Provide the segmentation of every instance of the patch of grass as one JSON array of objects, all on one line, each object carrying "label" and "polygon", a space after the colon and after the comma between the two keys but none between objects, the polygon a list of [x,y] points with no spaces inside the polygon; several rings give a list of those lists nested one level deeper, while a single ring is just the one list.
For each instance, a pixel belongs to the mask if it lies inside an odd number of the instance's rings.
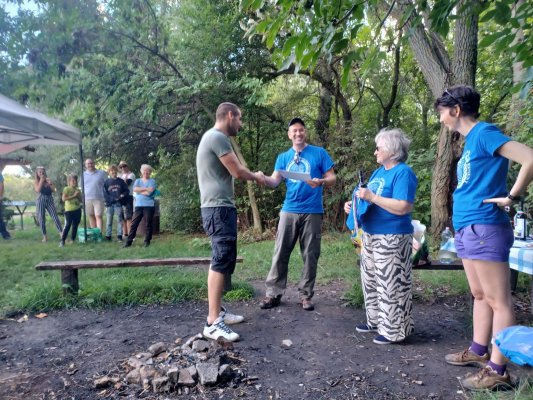
[{"label": "patch of grass", "polygon": [[514,390],[508,390],[492,391],[486,390],[474,392],[468,392],[467,398],[471,400],[533,400],[533,378],[527,379],[522,379]]},{"label": "patch of grass", "polygon": [[[142,237],[131,248],[123,249],[118,242],[88,243],[84,244],[74,243],[59,249],[59,239],[50,222],[49,243],[41,243],[41,233],[29,218],[25,222],[25,229],[12,232],[13,240],[0,243],[2,258],[0,273],[3,279],[0,292],[0,315],[12,315],[23,312],[37,312],[55,309],[84,307],[95,308],[141,304],[164,304],[190,300],[205,300],[207,296],[206,267],[161,267],[79,270],[80,292],[78,296],[63,296],[59,271],[36,271],[34,267],[41,261],[154,258],[198,256],[209,256],[211,251],[208,239],[203,235],[166,234],[156,237],[149,248],[142,247]],[[317,285],[341,280],[349,289],[344,297],[349,303],[358,307],[363,307],[363,300],[357,256],[346,234],[330,233],[323,236],[318,270]],[[238,264],[234,276],[234,289],[225,295],[225,301],[246,300],[253,298],[253,288],[247,281],[264,281],[270,269],[274,245],[274,240],[239,242],[238,252],[244,259],[243,264]],[[422,293],[421,298],[430,299],[437,296],[468,294],[468,287],[463,272],[417,271],[414,276],[415,288]],[[298,245],[293,252],[289,265],[289,284],[297,284],[303,265]],[[527,292],[530,278],[521,273],[518,289]]]}]

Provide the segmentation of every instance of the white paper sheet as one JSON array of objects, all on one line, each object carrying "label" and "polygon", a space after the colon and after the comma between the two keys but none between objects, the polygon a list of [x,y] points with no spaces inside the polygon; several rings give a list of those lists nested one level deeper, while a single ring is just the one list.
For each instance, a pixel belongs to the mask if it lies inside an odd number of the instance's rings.
[{"label": "white paper sheet", "polygon": [[287,179],[299,180],[304,181],[311,180],[311,177],[309,173],[294,172],[290,171],[282,170],[278,170],[278,171],[281,175],[283,177]]}]

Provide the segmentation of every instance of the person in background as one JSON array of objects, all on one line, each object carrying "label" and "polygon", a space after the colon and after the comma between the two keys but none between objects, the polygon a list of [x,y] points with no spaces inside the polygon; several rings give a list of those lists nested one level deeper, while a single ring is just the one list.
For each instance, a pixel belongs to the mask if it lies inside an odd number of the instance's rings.
[{"label": "person in background", "polygon": [[212,250],[212,258],[207,278],[208,294],[208,317],[203,329],[203,336],[215,340],[221,338],[227,341],[236,341],[240,338],[239,334],[230,329],[227,325],[239,323],[244,320],[243,316],[233,314],[221,305],[225,284],[231,277],[235,269],[237,254],[237,213],[234,196],[234,177],[246,181],[255,181],[264,184],[264,176],[262,172],[253,173],[241,164],[232,148],[230,137],[236,136],[242,125],[240,109],[234,103],[224,102],[217,107],[215,125],[203,134],[197,151],[196,162],[201,201],[201,211],[203,226],[206,233],[210,238]]},{"label": "person in background", "polygon": [[[376,148],[374,153],[377,163],[382,166],[373,172],[366,186],[358,189],[355,196],[370,203],[365,213],[360,216],[362,228],[361,275],[367,322],[356,326],[356,331],[364,333],[377,333],[373,340],[375,344],[385,345],[401,342],[413,332],[414,326],[412,314],[412,263],[411,259],[414,227],[411,222],[411,217],[418,181],[412,169],[406,163],[410,141],[400,129],[382,129],[375,138]],[[352,201],[347,201],[344,208],[348,215],[352,206]]]},{"label": "person in background", "polygon": [[[260,309],[267,309],[279,306],[287,283],[288,267],[289,259],[297,241],[299,241],[303,264],[300,282],[298,283],[299,300],[304,310],[309,311],[315,309],[312,300],[317,271],[317,266],[321,248],[322,221],[323,215],[323,187],[329,187],[335,184],[336,176],[333,169],[334,163],[325,149],[307,143],[307,132],[304,121],[299,118],[293,118],[288,125],[288,136],[292,143],[292,147],[285,152],[278,155],[273,174],[264,178],[266,185],[273,188],[278,186],[284,179],[287,189],[285,199],[281,210],[271,268],[265,283],[266,289],[266,296],[260,303]],[[310,174],[311,179],[305,181],[281,178],[280,170]]]},{"label": "person in background", "polygon": [[144,217],[146,220],[146,232],[144,240],[144,247],[149,247],[152,238],[153,226],[153,220],[155,212],[155,202],[154,198],[156,193],[157,185],[155,180],[151,178],[152,168],[149,164],[143,164],[140,169],[141,177],[135,180],[133,189],[135,200],[135,205],[131,229],[123,246],[125,248],[131,246],[135,237],[139,225]]},{"label": "person in background", "polygon": [[123,205],[123,236],[127,236],[129,233],[131,228],[133,213],[134,204],[133,189],[133,185],[136,178],[135,174],[131,171],[128,165],[125,161],[120,161],[118,166],[121,171],[120,177],[125,181],[129,189],[129,193],[128,197],[124,200]]},{"label": "person in background", "polygon": [[[479,121],[480,94],[468,86],[454,86],[446,90],[435,102],[435,107],[440,116],[440,121],[452,132],[457,132],[463,136],[465,141],[462,155],[457,165],[457,186],[453,195],[453,223],[457,253],[461,259],[474,301],[473,310],[473,339],[469,347],[463,351],[446,355],[445,362],[454,365],[472,365],[482,367],[477,373],[466,375],[461,381],[463,388],[474,390],[491,389],[512,384],[506,368],[506,359],[497,346],[493,346],[490,355],[488,349],[492,337],[515,323],[513,304],[510,287],[509,254],[514,241],[513,229],[504,208],[520,200],[533,178],[533,149],[506,136],[494,125]],[[515,180],[508,191],[506,183],[508,175],[509,160],[522,165]]]},{"label": "person in background", "polygon": [[63,189],[62,196],[62,200],[64,201],[65,219],[65,225],[63,229],[59,246],[63,247],[70,230],[72,227],[71,240],[75,241],[79,224],[81,220],[81,203],[82,199],[81,190],[78,186],[78,176],[75,174],[70,174],[67,178],[67,182],[68,186]]},{"label": "person in background", "polygon": [[122,242],[123,236],[122,203],[129,195],[129,190],[127,185],[124,180],[118,177],[118,169],[116,165],[111,165],[108,169],[109,178],[104,183],[104,192],[106,211],[106,229],[105,240],[110,241],[112,236],[112,228],[114,215],[117,214],[117,239]]},{"label": "person in background", "polygon": [[11,237],[7,229],[3,219],[3,207],[4,185],[4,176],[3,178],[2,172],[4,165],[0,165],[0,233],[5,240],[9,240]]},{"label": "person in background", "polygon": [[36,168],[34,183],[34,189],[38,196],[36,200],[36,209],[37,219],[39,223],[43,237],[42,241],[43,243],[48,241],[46,226],[46,210],[50,214],[60,235],[62,234],[62,226],[56,210],[52,193],[56,191],[56,189],[51,179],[47,177],[46,171],[44,167],[41,166]]},{"label": "person in background", "polygon": [[106,173],[95,168],[94,160],[88,158],[85,162],[86,170],[83,175],[84,181],[84,191],[85,211],[89,217],[89,223],[91,228],[99,228],[102,232],[103,221],[102,217],[104,209],[104,198],[103,187],[107,177]]}]

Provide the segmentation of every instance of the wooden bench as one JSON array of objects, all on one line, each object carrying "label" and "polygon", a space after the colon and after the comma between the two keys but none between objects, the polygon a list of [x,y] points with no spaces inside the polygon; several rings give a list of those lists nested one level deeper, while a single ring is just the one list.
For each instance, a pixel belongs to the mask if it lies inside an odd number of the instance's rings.
[{"label": "wooden bench", "polygon": [[432,261],[422,264],[413,265],[413,270],[430,270],[449,271],[464,270],[463,265],[461,259],[449,264],[445,264],[437,260],[432,260]]},{"label": "wooden bench", "polygon": [[[207,265],[211,264],[211,257],[188,257],[184,258],[162,258],[140,259],[112,260],[72,260],[53,262],[40,262],[35,268],[40,271],[49,270],[61,270],[61,279],[63,290],[65,294],[77,294],[79,290],[78,270],[83,269],[98,269],[119,268],[140,267],[163,266],[184,266]],[[244,261],[242,257],[237,257],[237,263]]]}]

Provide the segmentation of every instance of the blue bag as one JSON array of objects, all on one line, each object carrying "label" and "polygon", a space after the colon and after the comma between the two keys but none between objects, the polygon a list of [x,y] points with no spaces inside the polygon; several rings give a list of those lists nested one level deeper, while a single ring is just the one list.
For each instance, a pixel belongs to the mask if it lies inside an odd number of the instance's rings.
[{"label": "blue bag", "polygon": [[517,326],[511,326],[499,332],[494,338],[494,342],[502,353],[513,362],[519,365],[523,365],[527,364],[533,367],[533,327]]}]

